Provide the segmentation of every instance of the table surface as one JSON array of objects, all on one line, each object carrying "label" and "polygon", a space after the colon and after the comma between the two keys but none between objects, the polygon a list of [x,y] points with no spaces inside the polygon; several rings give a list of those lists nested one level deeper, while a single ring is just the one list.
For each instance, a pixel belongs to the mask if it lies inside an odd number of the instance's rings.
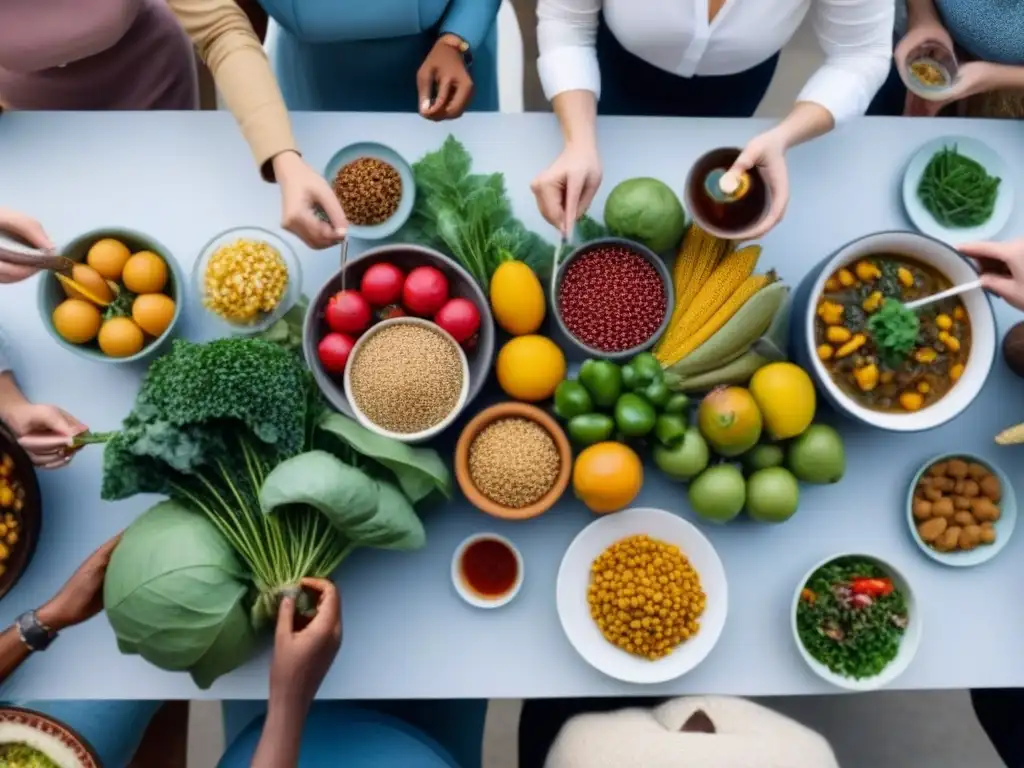
[{"label": "table surface", "polygon": [[[1016,477],[1024,464],[1024,449],[995,447],[993,434],[1024,419],[1020,384],[1000,359],[981,396],[956,422],[927,434],[895,435],[842,424],[850,464],[840,486],[803,488],[799,513],[789,524],[773,527],[745,523],[705,529],[724,561],[730,592],[729,618],[717,647],[698,668],[678,680],[648,688],[619,683],[590,668],[569,646],[556,615],[555,580],[561,557],[572,538],[593,518],[579,503],[568,499],[537,521],[510,524],[488,518],[459,499],[429,513],[427,548],[414,554],[358,550],[338,573],[344,599],[345,643],[319,694],[327,698],[533,697],[704,693],[760,695],[832,692],[804,665],[791,637],[789,613],[795,586],[808,568],[831,553],[868,552],[896,564],[912,582],[925,626],[918,657],[893,687],[910,689],[1024,685],[1024,655],[1019,650],[1024,608],[1017,586],[1024,575],[1024,533],[1018,532],[997,559],[970,570],[948,569],[923,556],[909,536],[902,504],[911,475],[930,455],[954,449],[978,452]],[[208,239],[228,227],[253,224],[274,227],[280,218],[277,188],[261,182],[231,118],[227,113],[6,114],[0,120],[0,203],[35,214],[59,243],[98,226],[121,225],[147,232],[168,246],[187,271]],[[864,119],[790,153],[792,194],[787,217],[763,242],[762,267],[775,267],[793,286],[817,262],[845,242],[871,231],[908,228],[899,198],[902,169],[919,145],[942,134],[966,134],[990,143],[1024,184],[1024,124],[1018,121]],[[385,141],[411,160],[436,147],[451,130],[470,149],[479,171],[503,170],[518,214],[537,231],[548,232],[535,208],[528,183],[560,149],[558,128],[550,115],[471,115],[451,124],[433,125],[414,116],[355,114],[295,114],[294,129],[312,167],[321,168],[338,147],[364,138]],[[67,632],[42,658],[30,659],[0,692],[2,698],[264,698],[269,650],[201,693],[186,674],[168,673],[118,651],[109,624],[101,617]],[[98,430],[116,427],[133,402],[142,368],[89,363],[59,348],[39,321],[34,280],[3,288],[0,321],[24,388],[33,400],[58,403]],[[40,474],[46,509],[37,555],[19,585],[0,603],[0,626],[49,597],[86,555],[150,505],[149,497],[108,504],[99,500],[101,451],[89,448],[64,471]],[[741,144],[768,123],[756,120],[604,119],[599,126],[606,178],[594,210],[617,181],[631,176],[656,175],[679,189],[690,163],[710,147]],[[464,536],[488,529],[515,540],[525,558],[526,580],[518,599],[499,611],[478,611],[459,600],[449,580],[450,556]],[[684,491],[650,470],[637,505],[662,507],[692,519]],[[288,236],[299,250],[307,293],[320,286],[337,267],[337,251],[313,253]],[[199,340],[216,334],[193,303],[181,326],[182,335]],[[995,303],[1001,333],[1020,318],[1014,309]],[[1020,205],[1004,237],[1024,235]]]}]

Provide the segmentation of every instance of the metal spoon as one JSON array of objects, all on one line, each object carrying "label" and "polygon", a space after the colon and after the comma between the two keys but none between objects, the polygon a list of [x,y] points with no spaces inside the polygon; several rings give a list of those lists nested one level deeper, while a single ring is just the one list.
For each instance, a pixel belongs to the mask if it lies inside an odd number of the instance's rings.
[{"label": "metal spoon", "polygon": [[929,304],[976,289],[981,288],[982,284],[980,279],[954,286],[938,293],[910,302],[904,305],[905,309],[915,311]]}]

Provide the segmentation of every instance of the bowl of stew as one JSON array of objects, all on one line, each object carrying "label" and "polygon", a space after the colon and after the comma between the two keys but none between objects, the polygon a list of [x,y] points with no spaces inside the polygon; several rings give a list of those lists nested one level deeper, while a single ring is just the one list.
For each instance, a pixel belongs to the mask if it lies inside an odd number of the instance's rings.
[{"label": "bowl of stew", "polygon": [[993,366],[997,339],[994,312],[986,294],[976,289],[919,309],[917,329],[904,333],[904,348],[896,352],[886,345],[874,316],[894,302],[907,303],[977,278],[976,269],[951,246],[925,235],[901,230],[870,234],[845,245],[811,271],[795,292],[791,327],[793,355],[812,376],[821,394],[837,411],[868,425],[896,432],[922,431],[945,424],[965,410],[979,394]]}]

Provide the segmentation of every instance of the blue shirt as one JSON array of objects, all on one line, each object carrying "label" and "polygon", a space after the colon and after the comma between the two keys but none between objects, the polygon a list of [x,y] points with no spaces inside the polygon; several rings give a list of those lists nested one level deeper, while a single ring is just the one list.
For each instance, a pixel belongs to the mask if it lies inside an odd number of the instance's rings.
[{"label": "blue shirt", "polygon": [[1024,0],[933,0],[941,16],[945,27],[955,42],[979,60],[1011,65],[1024,65]]}]

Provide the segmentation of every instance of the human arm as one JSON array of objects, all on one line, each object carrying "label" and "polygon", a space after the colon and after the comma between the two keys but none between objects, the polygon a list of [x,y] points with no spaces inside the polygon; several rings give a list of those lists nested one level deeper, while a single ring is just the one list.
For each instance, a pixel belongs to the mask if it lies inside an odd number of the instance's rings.
[{"label": "human arm", "polygon": [[298,765],[303,725],[318,689],[335,658],[341,644],[342,634],[340,599],[335,586],[327,579],[302,579],[301,586],[317,594],[316,615],[303,627],[297,627],[297,620],[302,620],[295,612],[295,599],[289,596],[282,599],[279,609],[270,679],[268,712],[251,768],[293,768]]},{"label": "human arm", "polygon": [[[58,632],[83,622],[95,615],[102,609],[103,580],[110,557],[120,538],[118,534],[92,553],[55,595],[36,612],[39,623],[53,632]],[[22,640],[17,627],[10,627],[0,635],[0,683],[4,682],[32,653]]]},{"label": "human arm", "polygon": [[440,35],[451,34],[468,44],[470,52],[478,50],[483,44],[495,23],[502,0],[450,0],[440,24]]},{"label": "human arm", "polygon": [[[326,181],[306,164],[299,153],[291,128],[287,110],[264,50],[245,12],[232,0],[168,0],[169,5],[192,40],[199,54],[211,72],[219,91],[236,120],[265,179],[277,181],[282,190],[282,225],[313,247],[322,248],[335,244],[344,237],[347,221],[337,200]],[[331,223],[320,221],[315,213],[315,206],[322,208]]]}]

